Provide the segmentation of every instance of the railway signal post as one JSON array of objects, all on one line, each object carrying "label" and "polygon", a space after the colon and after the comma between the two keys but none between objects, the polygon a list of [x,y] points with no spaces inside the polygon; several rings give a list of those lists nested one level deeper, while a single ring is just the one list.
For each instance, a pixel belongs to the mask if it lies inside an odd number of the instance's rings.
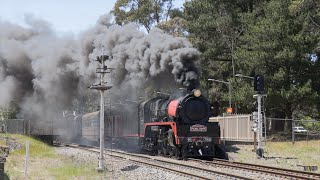
[{"label": "railway signal post", "polygon": [[103,54],[105,53],[103,51],[102,54],[99,58],[99,55],[96,60],[97,61],[102,65],[96,69],[96,73],[99,74],[100,74],[100,82],[101,83],[92,85],[88,88],[92,89],[99,90],[101,99],[100,100],[100,154],[99,159],[98,166],[97,170],[100,172],[103,172],[105,168],[104,167],[104,154],[103,156],[104,148],[104,91],[112,88],[112,86],[107,86],[106,83],[108,82],[104,82],[104,75],[111,72],[106,71],[112,68],[108,68],[105,64],[105,61],[109,59],[111,57]]},{"label": "railway signal post", "polygon": [[262,96],[261,94],[257,94],[253,96],[257,98],[258,106],[258,124],[257,128],[258,132],[257,133],[257,137],[258,147],[256,151],[258,158],[259,158],[263,157],[263,153],[262,140],[262,127],[261,110],[261,100]]},{"label": "railway signal post", "polygon": [[262,140],[262,125],[261,108],[261,100],[264,95],[263,96],[264,88],[264,77],[261,75],[256,75],[254,78],[254,91],[258,93],[252,97],[257,97],[258,107],[258,124],[257,131],[258,129],[257,135],[258,147],[256,151],[257,155],[258,159],[259,158],[263,157],[263,153]]}]

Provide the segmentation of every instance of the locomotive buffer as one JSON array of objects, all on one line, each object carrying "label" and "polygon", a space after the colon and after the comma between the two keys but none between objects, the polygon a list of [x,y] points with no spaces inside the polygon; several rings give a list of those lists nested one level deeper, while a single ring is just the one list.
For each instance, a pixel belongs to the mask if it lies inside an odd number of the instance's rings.
[{"label": "locomotive buffer", "polygon": [[100,153],[99,157],[98,168],[97,167],[98,172],[103,172],[105,168],[104,167],[104,158],[103,154],[104,146],[104,91],[112,88],[112,86],[107,86],[106,83],[108,82],[104,82],[104,76],[106,73],[110,73],[110,71],[109,72],[106,70],[110,70],[111,68],[109,68],[105,65],[105,61],[109,59],[111,57],[107,55],[103,55],[105,54],[103,52],[102,55],[100,57],[98,56],[96,61],[97,61],[102,65],[96,69],[96,73],[99,74],[100,74],[100,82],[101,83],[92,85],[88,88],[92,89],[99,90],[101,99],[100,100]]}]

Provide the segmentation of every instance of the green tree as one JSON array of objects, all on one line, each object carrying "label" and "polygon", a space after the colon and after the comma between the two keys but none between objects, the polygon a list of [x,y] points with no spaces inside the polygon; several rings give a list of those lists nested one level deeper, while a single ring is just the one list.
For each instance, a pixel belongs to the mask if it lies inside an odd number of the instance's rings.
[{"label": "green tree", "polygon": [[[315,105],[310,107],[310,110],[307,115],[312,116],[312,118],[316,118],[319,119],[320,117],[320,78],[318,78],[320,75],[320,42],[319,38],[320,34],[320,1],[314,0],[307,0],[302,2],[297,11],[303,14],[303,15],[306,20],[304,25],[306,30],[307,28],[309,32],[310,32],[318,43],[309,53],[315,54],[318,56],[318,60],[315,62],[309,62],[309,68],[307,72],[306,73],[308,78],[312,80],[311,83],[313,89],[317,94],[316,104]],[[300,111],[302,115],[304,111]]]},{"label": "green tree", "polygon": [[184,19],[183,15],[183,11],[177,8],[176,8],[172,10],[171,11],[169,17],[170,17],[169,19],[158,24],[157,27],[163,30],[167,33],[177,37],[186,36],[187,34],[186,29],[186,25],[187,21]]},{"label": "green tree", "polygon": [[[202,53],[201,59],[202,81],[202,85],[205,86],[209,77],[216,79],[227,81],[231,81],[233,85],[233,90],[236,90],[235,81],[233,78],[237,71],[236,63],[234,57],[236,49],[239,43],[239,39],[244,31],[244,27],[241,21],[243,14],[252,13],[257,2],[253,0],[205,0],[192,0],[184,3],[184,17],[186,21],[186,29],[189,34],[189,39]],[[228,88],[224,85],[219,85],[215,83],[210,90],[211,96],[214,100],[217,96],[220,101],[222,100],[218,97],[222,97],[223,102],[228,100]],[[246,94],[239,96],[233,93],[232,98],[233,102],[241,100],[235,98],[245,97]],[[222,95],[221,92],[225,92]],[[240,93],[241,91],[236,92]]]},{"label": "green tree", "polygon": [[115,18],[116,23],[120,25],[126,24],[130,22],[135,22],[142,26],[149,32],[151,28],[164,21],[168,21],[170,13],[173,8],[173,3],[172,5],[173,0],[117,0],[114,7],[112,12]]},{"label": "green tree", "polygon": [[[246,27],[246,30],[243,36],[241,36],[241,45],[237,50],[236,57],[239,67],[245,73],[256,72],[265,76],[266,87],[266,91],[268,95],[267,101],[268,109],[272,108],[284,113],[287,118],[292,119],[294,111],[303,109],[306,110],[311,104],[315,103],[316,94],[312,88],[312,80],[307,74],[311,66],[310,62],[305,58],[305,54],[315,48],[319,39],[319,34],[310,31],[311,20],[308,17],[307,12],[300,8],[305,4],[301,2],[299,3],[292,3],[295,1],[287,0],[278,1],[275,0],[271,1],[266,1],[253,13],[247,16],[242,20]],[[289,130],[291,124],[286,126]]]},{"label": "green tree", "polygon": [[17,118],[18,108],[18,106],[15,101],[14,103],[13,101],[8,105],[0,107],[0,118],[1,118],[0,120],[7,119],[13,119]]}]

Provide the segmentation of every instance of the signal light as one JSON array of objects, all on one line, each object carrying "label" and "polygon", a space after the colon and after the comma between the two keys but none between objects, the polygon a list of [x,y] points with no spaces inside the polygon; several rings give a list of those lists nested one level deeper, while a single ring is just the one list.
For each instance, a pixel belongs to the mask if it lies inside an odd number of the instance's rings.
[{"label": "signal light", "polygon": [[227,109],[227,113],[232,113],[233,111],[232,107],[228,107]]},{"label": "signal light", "polygon": [[264,92],[264,77],[261,75],[257,75],[255,76],[254,77],[254,91],[257,91],[260,95],[260,93]]}]

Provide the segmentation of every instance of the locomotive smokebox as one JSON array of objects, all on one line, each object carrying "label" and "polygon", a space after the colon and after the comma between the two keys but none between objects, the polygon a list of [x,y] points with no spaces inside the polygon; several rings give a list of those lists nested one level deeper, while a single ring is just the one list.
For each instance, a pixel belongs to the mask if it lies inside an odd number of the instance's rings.
[{"label": "locomotive smokebox", "polygon": [[193,93],[187,94],[184,96],[170,101],[168,105],[167,110],[168,116],[173,117],[177,120],[182,119],[186,123],[203,123],[207,122],[209,118],[211,105],[210,105],[209,101],[202,96],[201,95],[201,91],[199,90],[195,90],[191,92]]}]

